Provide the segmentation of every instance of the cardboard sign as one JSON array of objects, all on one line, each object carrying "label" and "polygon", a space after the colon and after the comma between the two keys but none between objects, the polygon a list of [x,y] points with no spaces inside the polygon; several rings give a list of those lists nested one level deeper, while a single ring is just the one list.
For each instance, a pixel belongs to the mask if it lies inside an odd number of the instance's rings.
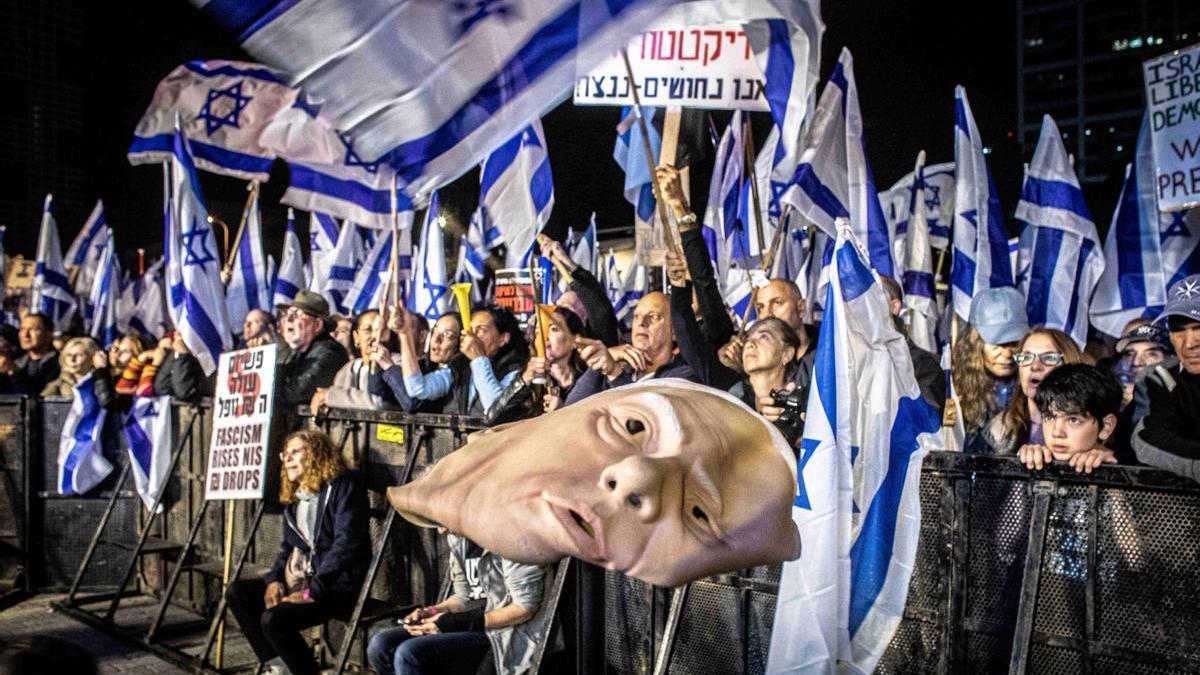
[{"label": "cardboard sign", "polygon": [[[626,45],[631,69],[637,81],[642,104],[648,106],[681,106],[693,108],[762,111],[770,110],[764,95],[765,78],[755,59],[745,32],[739,22],[694,26],[685,25],[675,20],[664,20],[633,39]],[[574,95],[574,104],[621,106],[634,104],[627,71],[621,55],[617,53],[586,74],[578,74]]]},{"label": "cardboard sign", "polygon": [[[494,302],[497,306],[509,309],[514,314],[523,330],[527,327],[529,322],[534,316],[536,304],[529,269],[515,268],[500,270],[495,273],[494,290]],[[543,285],[544,270],[539,267],[533,271],[539,276],[539,287]]]},{"label": "cardboard sign", "polygon": [[1155,187],[1160,211],[1168,212],[1200,207],[1200,43],[1144,62],[1143,68],[1155,171]]},{"label": "cardboard sign", "polygon": [[5,284],[8,289],[27,289],[31,287],[33,277],[35,273],[36,264],[36,260],[27,260],[19,256],[8,259],[8,271],[5,276]]},{"label": "cardboard sign", "polygon": [[205,484],[207,500],[240,499],[260,499],[263,495],[269,448],[270,428],[276,360],[276,344],[224,353],[219,360],[213,411],[213,423]]}]

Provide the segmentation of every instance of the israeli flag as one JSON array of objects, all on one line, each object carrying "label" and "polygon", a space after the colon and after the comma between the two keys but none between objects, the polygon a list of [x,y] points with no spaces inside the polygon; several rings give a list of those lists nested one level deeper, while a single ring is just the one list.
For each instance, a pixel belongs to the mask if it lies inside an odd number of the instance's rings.
[{"label": "israeli flag", "polygon": [[599,280],[611,305],[616,308],[621,299],[621,295],[622,285],[619,272],[617,268],[615,256],[611,248],[606,256],[604,265]]},{"label": "israeli flag", "polygon": [[984,155],[982,142],[964,89],[961,85],[956,87],[955,156],[954,247],[952,261],[951,284],[954,311],[961,317],[969,317],[971,300],[978,293],[989,288],[1013,286],[1013,277],[1000,202]]},{"label": "israeli flag", "polygon": [[822,93],[809,131],[807,147],[803,150],[792,183],[782,198],[831,237],[836,236],[835,223],[837,218],[848,218],[857,238],[866,244],[872,267],[882,274],[895,276],[888,224],[883,212],[866,156],[865,142],[851,55],[844,47],[839,60]]},{"label": "israeli flag", "polygon": [[1118,338],[1128,322],[1138,318],[1155,318],[1167,300],[1166,290],[1177,281],[1200,271],[1200,208],[1163,214],[1158,210],[1155,172],[1149,132],[1149,119],[1144,115],[1132,164],[1127,168],[1125,180],[1104,245],[1105,266],[1090,305],[1091,322],[1098,330]]},{"label": "israeli flag", "polygon": [[[327,299],[334,310],[344,315],[349,315],[352,304],[347,302],[346,297],[377,242],[376,231],[347,222],[342,226],[334,249],[328,261],[328,275],[323,288],[317,290]],[[411,211],[400,213],[402,221],[406,218],[411,223]],[[314,286],[317,280],[317,275],[314,269]]]},{"label": "israeli flag", "polygon": [[128,151],[131,164],[159,163],[170,159],[174,151],[174,135],[177,118],[191,145],[195,166],[203,170],[250,180],[267,181],[275,153],[261,144],[260,139],[265,126],[277,115],[291,106],[297,97],[297,90],[287,85],[283,76],[259,64],[219,60],[188,62],[176,68],[158,84],[150,105],[136,127],[134,139]]},{"label": "israeli flag", "polygon": [[738,218],[741,205],[743,181],[744,156],[742,111],[735,111],[717,147],[716,160],[711,178],[708,199],[704,214],[702,232],[718,279],[723,279],[730,266],[730,238],[739,241],[743,234]]},{"label": "israeli flag", "polygon": [[108,227],[104,212],[102,201],[98,200],[82,229],[70,245],[64,257],[64,262],[68,269],[74,267],[79,269],[73,289],[77,295],[86,295],[90,293],[104,252],[104,243]]},{"label": "israeli flag", "polygon": [[31,287],[30,307],[50,318],[57,333],[67,331],[78,306],[63,261],[56,223],[51,211],[52,195],[47,194],[44,203],[42,222],[39,235],[34,276]]},{"label": "israeli flag", "polygon": [[[954,213],[955,167],[953,162],[924,166],[925,220],[928,226],[930,243],[933,248],[943,250],[949,246],[950,225]],[[903,246],[900,242],[908,230],[908,218],[915,173],[910,173],[901,179],[886,192],[880,195],[885,215],[894,234],[896,247]]]},{"label": "israeli flag", "polygon": [[209,224],[198,177],[186,137],[181,131],[175,134],[168,198],[172,206],[166,236],[166,272],[168,305],[171,317],[189,351],[200,363],[206,376],[215,372],[220,353],[230,349],[233,344],[224,291],[221,281],[216,239]]},{"label": "israeli flag", "polygon": [[[783,233],[771,272],[771,278],[784,279],[795,282],[804,291],[806,283],[806,273],[811,257],[811,239],[802,217],[793,209],[789,207],[783,213],[777,226],[785,228]],[[810,297],[807,292],[802,292],[803,297]]]},{"label": "israeli flag", "polygon": [[311,211],[310,215],[309,232],[310,253],[309,258],[309,279],[308,288],[326,297],[332,307],[336,306],[325,294],[325,290],[330,278],[330,270],[334,260],[341,228],[332,216]]},{"label": "israeli flag", "polygon": [[484,232],[496,227],[507,250],[505,264],[508,268],[525,267],[536,236],[548,222],[554,202],[553,184],[545,139],[540,120],[534,120],[530,125],[489,154],[481,168],[481,177],[479,211]]},{"label": "israeli flag", "polygon": [[1090,299],[1105,266],[1098,235],[1070,160],[1062,143],[1060,129],[1049,115],[1044,115],[1038,144],[1026,174],[1015,217],[1024,224],[1018,247],[1017,285],[1026,298],[1030,325],[1044,325],[1067,332],[1081,348],[1086,344]]},{"label": "israeli flag", "polygon": [[278,274],[275,279],[273,289],[273,305],[278,306],[290,304],[298,292],[306,286],[304,277],[303,256],[300,242],[294,228],[294,211],[289,207],[282,256]]},{"label": "israeli flag", "polygon": [[[669,0],[546,0],[537,3],[496,0],[447,4],[385,0],[365,5],[355,0],[330,0],[318,3],[256,2],[250,5],[219,0],[191,0],[203,12],[237,38],[244,49],[265,62],[286,70],[290,82],[323,102],[320,115],[331,126],[349,133],[360,156],[369,161],[382,160],[393,166],[410,197],[425,196],[475,166],[495,148],[495,139],[509,139],[572,92],[577,72],[586,72],[656,16]],[[516,241],[507,241],[517,257],[524,256]]]},{"label": "israeli flag", "polygon": [[[124,417],[123,428],[127,442],[131,466],[137,492],[147,509],[151,508],[167,483],[172,443],[172,422],[171,400],[169,396],[155,397],[135,397],[131,409]],[[163,509],[160,503],[159,512]]]},{"label": "israeli flag", "polygon": [[[571,259],[579,266],[594,274],[597,270],[597,259],[598,253],[595,214],[593,212],[588,227],[573,242],[570,252]],[[569,235],[569,240],[574,238]]]},{"label": "israeli flag", "polygon": [[723,300],[735,317],[735,324],[742,324],[744,319],[746,324],[755,320],[756,315],[750,304],[753,296],[754,288],[764,286],[768,281],[758,268],[734,265],[729,270],[722,282],[722,292]]},{"label": "israeli flag", "polygon": [[[284,204],[312,212],[328,214],[377,229],[390,228],[391,220],[392,191],[396,183],[395,171],[387,164],[377,161],[367,161],[358,151],[349,135],[331,128],[317,118],[319,107],[299,100],[292,107],[282,112],[264,129],[261,142],[288,162],[290,177],[289,186],[280,202]],[[401,211],[412,207],[408,196],[401,192],[398,196]]]},{"label": "israeli flag", "polygon": [[[621,121],[617,128],[617,137],[614,145],[613,158],[625,173],[623,190],[626,200],[634,206],[635,229],[652,227],[655,221],[657,205],[652,184],[654,176],[646,158],[641,127],[637,122],[638,109],[628,106],[622,108]],[[654,158],[661,155],[661,133],[663,118],[655,108],[642,106],[639,111],[646,121],[646,130]]]},{"label": "israeli flag", "polygon": [[239,334],[245,318],[250,310],[258,309],[268,312],[272,310],[272,288],[270,271],[263,245],[258,193],[254,191],[244,214],[245,224],[242,237],[235,251],[231,267],[232,277],[226,290],[228,319],[234,332]]},{"label": "israeli flag", "polygon": [[647,280],[646,267],[634,261],[629,270],[627,270],[613,306],[615,315],[618,321],[626,321],[632,318],[632,314],[637,304],[647,291],[648,287]]},{"label": "israeli flag", "polygon": [[90,303],[92,310],[88,332],[102,347],[106,348],[121,337],[118,315],[118,306],[121,293],[121,273],[111,229],[108,229],[102,244],[103,250],[90,294]]},{"label": "israeli flag", "polygon": [[168,323],[166,312],[163,279],[164,258],[159,258],[138,278],[125,285],[118,303],[118,326],[121,332],[133,332],[158,340],[165,334]]},{"label": "israeli flag", "polygon": [[412,274],[412,289],[409,294],[408,305],[409,310],[425,317],[432,322],[450,307],[449,283],[447,277],[444,237],[438,194],[435,190],[425,214],[421,238],[421,243]]},{"label": "israeli flag", "polygon": [[[368,253],[345,298],[348,316],[353,316],[371,309],[381,309],[391,278],[390,270],[393,241],[393,234],[391,230],[381,233]],[[412,211],[406,211],[401,214],[401,228],[399,232],[398,271],[398,301],[407,305],[407,284],[412,263]]]},{"label": "israeli flag", "polygon": [[920,522],[919,478],[922,460],[928,451],[941,449],[939,416],[921,397],[906,342],[891,320],[886,293],[853,239],[846,227],[839,229],[829,276],[798,465],[798,490],[792,514],[806,548],[803,558],[783,565],[767,669],[767,673],[823,672],[873,672],[902,618],[917,547]]},{"label": "israeli flag", "polygon": [[456,282],[478,281],[484,279],[488,254],[484,241],[485,239],[480,212],[476,209],[471,218],[466,233],[460,237],[458,266],[456,272]]},{"label": "israeli flag", "polygon": [[915,345],[933,354],[939,353],[936,332],[939,318],[930,237],[925,208],[926,201],[924,173],[925,153],[922,149],[918,156],[913,174],[914,178],[906,217],[907,229],[902,248],[903,272],[901,282],[904,293],[902,319],[907,329],[909,337]]},{"label": "israeli flag", "polygon": [[90,372],[76,384],[71,408],[63,425],[58,456],[58,493],[64,495],[85,494],[105,479],[112,472],[113,466],[103,455],[101,436],[107,411],[100,405],[94,390],[95,374]]}]

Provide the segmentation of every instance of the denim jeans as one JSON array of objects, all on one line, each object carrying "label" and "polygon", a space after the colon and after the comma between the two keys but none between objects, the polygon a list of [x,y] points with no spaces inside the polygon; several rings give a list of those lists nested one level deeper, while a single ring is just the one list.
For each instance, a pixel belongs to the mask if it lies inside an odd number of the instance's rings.
[{"label": "denim jeans", "polygon": [[367,648],[368,660],[373,670],[379,675],[432,675],[439,674],[454,675],[475,673],[484,658],[490,658],[490,643],[484,631],[473,631],[417,636],[410,635],[403,626],[396,626],[379,632],[372,637]]}]

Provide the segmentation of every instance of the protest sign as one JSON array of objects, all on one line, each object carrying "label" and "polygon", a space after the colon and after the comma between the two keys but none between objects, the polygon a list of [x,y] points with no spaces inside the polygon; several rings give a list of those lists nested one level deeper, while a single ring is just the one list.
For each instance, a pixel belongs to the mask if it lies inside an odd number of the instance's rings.
[{"label": "protest sign", "polygon": [[1200,206],[1200,43],[1144,62],[1143,66],[1155,172],[1155,184],[1159,211],[1178,211]]},{"label": "protest sign", "polygon": [[220,355],[213,409],[213,423],[205,484],[207,500],[234,499],[260,499],[263,495],[269,448],[270,428],[276,360],[276,345],[271,345],[224,353]]},{"label": "protest sign", "polygon": [[[741,24],[729,23],[689,26],[675,20],[663,20],[632,39],[627,46],[631,69],[637,81],[642,105],[655,107],[680,106],[693,108],[765,111],[769,110],[764,94],[765,81]],[[586,74],[579,73],[573,99],[576,105],[633,105],[633,100],[628,75],[623,59],[618,52]]]},{"label": "protest sign", "polygon": [[[530,280],[530,269],[513,268],[496,271],[494,286],[494,301],[497,306],[510,310],[515,316],[524,331],[529,321],[533,318],[536,306],[534,293]],[[538,276],[540,288],[543,283],[544,270],[540,267],[533,270]]]}]

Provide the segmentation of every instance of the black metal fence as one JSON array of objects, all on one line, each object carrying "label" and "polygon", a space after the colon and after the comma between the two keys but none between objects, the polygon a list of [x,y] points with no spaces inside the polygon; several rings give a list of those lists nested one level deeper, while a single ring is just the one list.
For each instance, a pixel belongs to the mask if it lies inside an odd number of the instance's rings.
[{"label": "black metal fence", "polygon": [[[922,516],[920,542],[904,618],[877,672],[1079,672],[1200,672],[1200,485],[1150,469],[1106,466],[1087,476],[1059,466],[1032,473],[1013,460],[939,453],[926,458],[920,488]],[[570,578],[560,611],[572,672],[651,673],[661,653],[671,656],[658,673],[762,673],[765,669],[781,568],[762,567],[694,582],[673,614],[670,591],[583,565]],[[0,400],[0,570],[25,569],[24,583],[39,590],[64,589],[106,502],[102,497],[60,498],[53,491],[56,455],[66,404]],[[315,423],[327,429],[365,479],[377,517],[387,512],[382,490],[461,446],[475,422],[454,417],[337,411]],[[433,601],[443,583],[445,544],[430,531],[400,525],[393,532],[371,595],[400,603]],[[183,537],[200,501],[209,422],[204,418],[180,462],[171,508],[154,533],[165,538]],[[193,575],[172,600],[201,613],[212,610],[218,588],[209,576]],[[269,564],[281,535],[279,516],[267,515],[256,537],[251,562]],[[223,514],[217,513],[201,533],[195,557],[214,561],[220,559]],[[166,555],[144,559],[139,578],[144,591],[155,592],[174,560]],[[143,509],[130,491],[110,526],[133,536]],[[123,441],[116,435],[106,451],[117,466],[125,461]],[[251,508],[234,514],[243,533]],[[115,584],[101,572],[93,585]],[[373,535],[378,537],[381,518],[374,518]]]}]

